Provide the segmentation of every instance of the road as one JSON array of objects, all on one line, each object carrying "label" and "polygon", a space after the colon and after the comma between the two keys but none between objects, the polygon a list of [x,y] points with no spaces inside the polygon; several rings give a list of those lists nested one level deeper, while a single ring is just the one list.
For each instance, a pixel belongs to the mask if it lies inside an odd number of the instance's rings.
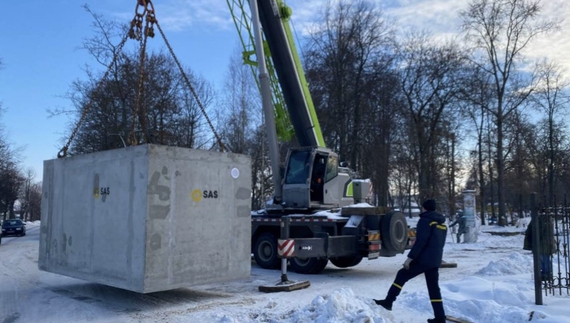
[{"label": "road", "polygon": [[[261,269],[253,261],[250,279],[219,284],[213,284],[147,294],[142,294],[38,270],[39,223],[29,223],[27,227],[27,235],[23,237],[4,237],[0,248],[0,323],[35,322],[82,322],[86,321],[115,322],[188,322],[188,315],[195,317],[216,315],[220,308],[235,310],[251,307],[250,313],[258,311],[254,308],[274,305],[264,305],[271,299],[277,304],[282,298],[285,303],[291,293],[264,294],[258,291],[259,285],[272,285],[280,282],[280,271]],[[377,284],[383,279],[392,280],[395,269],[399,266],[403,256],[370,261],[365,260],[355,269],[339,269],[330,264],[320,276],[304,276],[289,272],[288,277],[292,281],[310,280],[312,286],[305,290],[294,292],[296,300],[308,304],[322,292],[348,285],[354,288],[367,287],[372,283]],[[377,268],[384,262],[384,269]],[[368,266],[375,263],[376,268]],[[388,286],[388,281],[382,285]]]},{"label": "road", "polygon": [[[373,322],[377,323],[404,322],[432,315],[427,296],[424,279],[415,279],[406,284],[405,292],[398,300],[399,311],[385,312],[373,304],[372,299],[384,296],[406,256],[364,260],[355,268],[341,269],[329,264],[320,275],[298,275],[289,271],[288,278],[294,281],[310,280],[310,288],[299,291],[267,294],[258,291],[259,285],[276,285],[280,280],[280,271],[261,269],[252,262],[251,276],[247,279],[223,283],[203,285],[163,292],[141,294],[38,270],[39,223],[29,223],[25,237],[4,237],[0,248],[0,323],[32,322],[37,323],[113,322],[122,323],[149,322],[210,322],[231,323],[254,322]],[[469,298],[470,303],[474,302],[491,310],[496,306],[498,311],[509,305],[497,304],[496,299],[475,300],[457,293],[462,288],[456,283],[462,279],[475,276],[481,281],[487,281],[488,277],[482,278],[476,273],[491,262],[508,258],[514,252],[521,252],[522,236],[500,237],[488,235],[481,238],[479,244],[461,245],[449,241],[445,253],[446,260],[458,262],[458,268],[441,269],[440,279],[447,282],[447,296],[457,298],[446,303],[446,307],[456,314],[466,305],[462,299]],[[531,302],[526,300],[522,308],[516,307],[512,310],[526,316]],[[505,277],[498,276],[496,284],[502,284]],[[522,275],[525,283],[530,283],[527,275]],[[513,279],[513,284],[521,284]]]},{"label": "road", "polygon": [[[195,310],[203,310],[210,307],[230,304],[234,305],[254,303],[249,299],[232,300],[232,295],[228,291],[243,292],[242,288],[226,286],[219,291],[213,290],[208,291],[197,289],[180,289],[172,291],[147,294],[141,294],[99,284],[92,283],[38,270],[39,224],[32,224],[27,226],[27,235],[22,237],[3,237],[0,247],[0,274],[4,283],[0,283],[0,323],[11,323],[18,322],[25,317],[27,322],[49,321],[56,322],[61,318],[62,312],[46,311],[41,310],[46,307],[55,306],[71,301],[76,303],[75,307],[83,314],[66,313],[77,317],[80,321],[98,319],[115,319],[126,316],[130,318],[143,319],[155,310],[166,311],[172,307],[176,307],[182,304],[196,304]],[[96,317],[89,314],[89,307],[97,307],[93,312]]]},{"label": "road", "polygon": [[[0,273],[3,281],[12,282],[12,284],[1,284],[0,300],[1,308],[0,312],[11,313],[5,317],[2,323],[8,323],[15,322],[20,316],[18,310],[18,301],[30,295],[21,295],[37,281],[38,277],[37,273],[31,273],[24,269],[31,267],[29,263],[35,263],[37,269],[37,254],[39,238],[39,225],[33,225],[27,228],[26,235],[22,237],[8,236],[3,236],[0,248]],[[17,252],[17,255],[11,255],[13,251]]]}]

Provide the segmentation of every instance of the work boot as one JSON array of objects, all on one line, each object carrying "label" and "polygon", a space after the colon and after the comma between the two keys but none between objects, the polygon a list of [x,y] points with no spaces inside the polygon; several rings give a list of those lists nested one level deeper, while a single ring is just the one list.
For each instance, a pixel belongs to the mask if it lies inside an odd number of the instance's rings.
[{"label": "work boot", "polygon": [[380,300],[378,300],[374,299],[374,300],[376,304],[381,306],[390,311],[392,310],[392,302],[390,302],[384,299]]},{"label": "work boot", "polygon": [[432,319],[428,319],[427,322],[430,323],[446,323],[446,319],[444,318],[434,318]]}]

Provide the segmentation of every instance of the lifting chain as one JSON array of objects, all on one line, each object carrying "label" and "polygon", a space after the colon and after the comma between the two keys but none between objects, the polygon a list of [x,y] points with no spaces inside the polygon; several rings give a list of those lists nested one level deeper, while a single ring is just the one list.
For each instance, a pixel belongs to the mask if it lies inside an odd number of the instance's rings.
[{"label": "lifting chain", "polygon": [[225,151],[225,147],[221,139],[217,133],[211,121],[208,116],[204,107],[199,99],[198,95],[187,76],[182,67],[167,39],[166,38],[164,33],[157,20],[156,25],[168,48],[180,71],[180,72],[196,101],[215,136],[220,148],[221,152]]},{"label": "lifting chain", "polygon": [[[144,68],[146,56],[146,48],[148,37],[154,37],[154,28],[153,26],[156,22],[154,7],[151,1],[140,0],[135,11],[135,17],[131,23],[131,28],[129,33],[129,37],[140,42],[139,80],[137,94],[133,114],[133,118],[131,131],[127,140],[130,145],[137,145],[138,141],[136,137],[136,121],[138,117],[145,138],[145,142],[149,142],[148,134],[144,117],[146,114],[143,103],[142,108],[141,107],[142,96],[144,89]],[[143,31],[143,17],[147,19]],[[143,10],[142,13],[138,13],[141,6]],[[142,111],[138,112],[140,108]]]},{"label": "lifting chain", "polygon": [[[129,31],[125,35],[117,47],[112,60],[108,67],[106,72],[98,83],[92,96],[96,96],[100,92],[103,85],[108,77],[122,50],[128,38],[134,39],[140,42],[140,56],[139,79],[137,95],[134,110],[132,128],[128,140],[130,145],[136,145],[137,141],[135,133],[137,115],[147,142],[149,138],[144,120],[145,113],[143,104],[142,112],[139,113],[144,82],[144,63],[146,55],[146,46],[148,37],[154,37],[154,23],[157,27],[179,69],[186,83],[199,106],[216,138],[220,147],[220,151],[224,151],[225,147],[208,116],[195,90],[191,84],[188,78],[156,19],[155,14],[154,7],[151,0],[137,0],[137,5],[135,9],[135,16],[131,22]],[[63,158],[67,156],[67,152],[72,141],[93,104],[93,100],[90,100],[83,110],[79,120],[74,128],[70,137],[65,145],[58,153],[57,158]],[[147,19],[143,30],[144,17]],[[138,12],[140,8],[143,12]]]},{"label": "lifting chain", "polygon": [[[93,100],[89,100],[88,104],[84,107],[81,115],[79,120],[74,128],[70,137],[65,145],[58,153],[57,158],[63,158],[67,156],[67,152],[72,141],[79,129],[81,124],[86,117],[93,103]],[[92,95],[99,93],[102,87],[118,57],[118,53],[120,53],[122,49],[128,38],[126,34],[125,36],[119,44],[112,60],[108,67],[107,71],[98,83]]]}]

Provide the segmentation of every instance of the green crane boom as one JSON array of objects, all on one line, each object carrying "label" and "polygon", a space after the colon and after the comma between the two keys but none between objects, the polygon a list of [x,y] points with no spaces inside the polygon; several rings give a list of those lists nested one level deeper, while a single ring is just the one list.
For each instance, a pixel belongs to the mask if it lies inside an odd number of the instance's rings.
[{"label": "green crane boom", "polygon": [[[325,147],[324,141],[302,66],[293,38],[289,22],[292,10],[281,0],[258,1],[260,21],[264,32],[264,52],[267,58],[266,62],[272,90],[272,97],[275,113],[277,132],[280,139],[289,137],[292,124],[300,146],[317,147]],[[255,43],[250,24],[251,20],[249,14],[245,8],[247,1],[241,0],[227,0],[228,5],[244,48],[244,60],[252,66],[252,71],[255,76],[254,63],[249,57],[255,52]],[[283,108],[284,102],[289,115],[285,115]]]}]

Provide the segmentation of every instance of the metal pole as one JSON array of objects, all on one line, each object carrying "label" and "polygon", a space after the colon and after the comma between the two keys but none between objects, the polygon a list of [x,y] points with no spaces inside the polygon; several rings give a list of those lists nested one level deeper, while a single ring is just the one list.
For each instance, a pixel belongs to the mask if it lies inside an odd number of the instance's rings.
[{"label": "metal pole", "polygon": [[[565,279],[559,280],[559,284],[566,288],[567,294],[570,294],[570,257],[567,256],[570,250],[569,245],[570,247],[570,216],[568,212],[568,206],[567,193],[564,196],[564,204],[562,218],[562,244],[563,250],[559,250],[559,253],[565,254],[564,266],[566,274]],[[561,243],[559,240],[558,244],[559,248]],[[566,285],[562,285],[564,281]]]},{"label": "metal pole", "polygon": [[[546,237],[552,248],[554,248],[553,244],[559,239],[560,235],[558,223],[558,219],[560,215],[559,210],[558,200],[556,195],[550,198],[554,201],[550,208],[551,212],[549,212],[545,225],[548,225],[548,229],[547,232],[549,232],[548,236]],[[557,262],[558,276],[557,278],[559,283],[560,281],[561,270],[559,254],[556,251],[557,247],[556,249],[550,251],[549,258],[549,265],[551,270],[550,273],[548,286],[549,286],[553,295],[555,290],[555,285],[553,260],[556,255]],[[560,284],[557,284],[559,288],[560,294],[561,292]],[[552,229],[552,237],[550,233]]]},{"label": "metal pole", "polygon": [[[274,286],[260,286],[259,290],[263,292],[267,292],[290,291],[297,290],[309,287],[311,282],[307,281],[299,281],[301,282],[289,281],[287,274],[287,258],[283,257],[281,261],[281,271],[282,269],[281,281]],[[281,238],[284,240],[288,240],[290,232],[290,224],[291,218],[288,216],[283,216],[280,222],[281,228]]]},{"label": "metal pole", "polygon": [[532,193],[530,197],[531,217],[532,229],[532,248],[533,256],[534,272],[535,294],[535,305],[543,305],[542,294],[542,284],[540,269],[540,259],[539,255],[540,251],[539,238],[539,228],[537,210],[535,201],[536,197],[536,193]]},{"label": "metal pole", "polygon": [[265,124],[267,133],[272,171],[272,176],[274,187],[274,203],[279,205],[282,201],[281,177],[279,165],[279,155],[274,111],[272,104],[270,82],[265,60],[263,41],[258,9],[257,0],[250,0],[250,5],[253,31],[255,38],[256,56],[258,65],[261,90],[262,103],[265,119]]},{"label": "metal pole", "polygon": [[[288,216],[283,216],[281,219],[281,239],[288,239],[289,237],[290,225],[290,217]],[[285,284],[288,280],[287,273],[287,258],[283,257],[281,261],[281,282]]]}]

